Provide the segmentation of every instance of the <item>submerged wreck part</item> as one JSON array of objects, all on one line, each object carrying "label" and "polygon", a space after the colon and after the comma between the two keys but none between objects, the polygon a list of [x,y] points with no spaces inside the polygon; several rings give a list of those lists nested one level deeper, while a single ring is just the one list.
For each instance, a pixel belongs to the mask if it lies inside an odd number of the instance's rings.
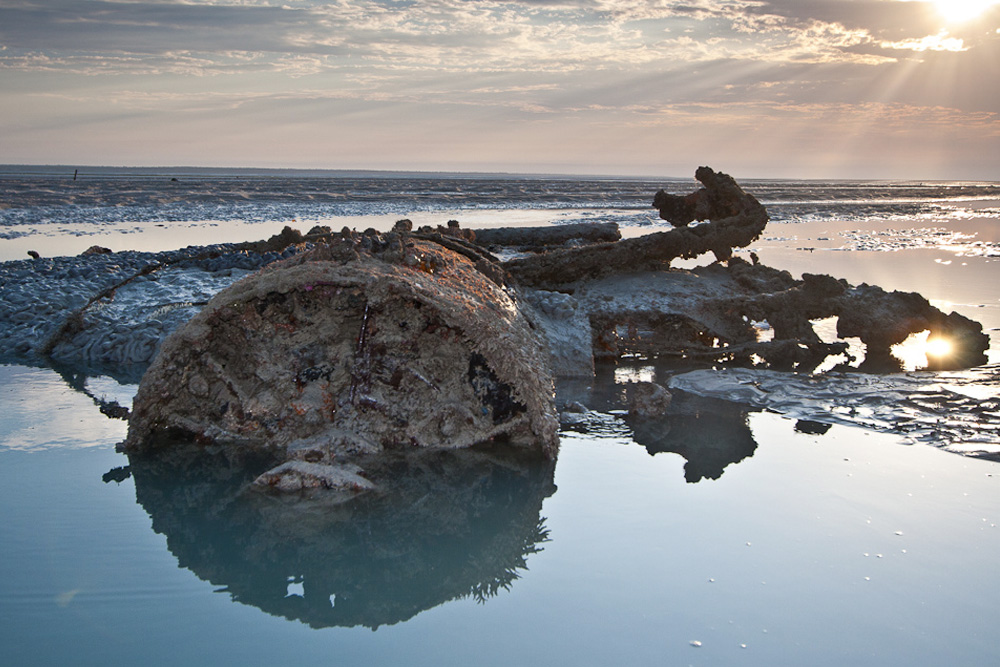
[{"label": "submerged wreck part", "polygon": [[[95,294],[80,308],[66,317],[60,326],[41,348],[41,353],[55,360],[65,362],[80,360],[118,366],[149,364],[168,335],[200,310],[211,296],[262,266],[305,250],[304,237],[299,231],[286,225],[282,231],[266,240],[188,250],[189,254],[172,257],[168,254],[158,261],[152,261],[133,274]],[[111,253],[93,252],[95,245],[80,257]]]},{"label": "submerged wreck part", "polygon": [[[551,361],[558,377],[583,377],[593,373],[593,362],[630,356],[728,362],[744,365],[756,362],[776,369],[810,371],[829,357],[848,354],[847,341],[823,342],[814,330],[813,321],[837,316],[839,338],[857,337],[867,346],[866,367],[890,368],[890,347],[905,340],[909,335],[927,330],[951,342],[952,354],[935,360],[935,368],[964,368],[985,363],[989,340],[979,324],[957,313],[945,314],[914,293],[888,292],[869,285],[853,286],[831,277],[806,274],[798,281],[788,273],[734,258],[725,265],[715,264],[691,270],[671,270],[613,276],[575,284],[573,295],[531,290],[527,298],[538,310],[538,320],[553,349]],[[755,322],[768,322],[773,332],[773,340],[759,340]],[[578,333],[589,330],[589,338]]]},{"label": "submerged wreck part", "polygon": [[745,247],[757,239],[769,220],[766,209],[751,195],[744,192],[731,177],[701,166],[696,172],[696,178],[706,186],[697,201],[705,201],[698,210],[712,216],[711,222],[691,227],[685,227],[620,241],[550,252],[542,255],[510,260],[503,265],[521,285],[539,289],[556,290],[575,282],[595,279],[612,274],[635,273],[669,268],[671,260],[682,258],[694,258],[711,251],[719,261],[729,260],[734,248]]},{"label": "submerged wreck part", "polygon": [[269,241],[252,244],[221,244],[185,248],[155,253],[131,251],[14,261],[0,263],[0,359],[8,362],[87,365],[91,370],[117,376],[139,374],[151,360],[163,337],[199,310],[201,303],[238,278],[300,250],[295,245],[274,250]]},{"label": "submerged wreck part", "polygon": [[665,413],[672,403],[672,396],[669,391],[662,386],[653,382],[630,382],[625,385],[626,399],[629,410],[629,415],[638,418],[650,418],[659,416]]},{"label": "submerged wreck part", "polygon": [[730,402],[731,406],[743,405],[755,410],[766,410],[800,420],[795,429],[802,432],[823,433],[833,424],[901,435],[912,441],[923,442],[954,453],[1000,462],[1000,366],[988,365],[969,370],[929,374],[915,373],[870,374],[858,372],[811,374],[792,374],[766,369],[727,368],[694,370],[669,377],[667,384],[677,397],[700,397]]},{"label": "submerged wreck part", "polygon": [[[721,314],[735,313],[749,320],[768,320],[774,331],[774,343],[796,342],[799,348],[823,351],[823,344],[812,327],[812,320],[837,317],[837,336],[842,339],[856,337],[866,346],[865,363],[867,367],[899,370],[898,363],[892,360],[891,347],[905,341],[910,335],[930,331],[931,336],[947,340],[952,348],[949,354],[930,361],[935,369],[966,368],[986,363],[989,338],[980,324],[955,312],[946,315],[917,293],[896,291],[888,292],[878,287],[865,284],[854,286],[826,275],[803,274],[802,281],[789,279],[783,290],[761,289],[761,281],[773,286],[781,273],[767,267],[753,266],[741,261],[730,262],[730,272],[741,285],[756,289],[758,293],[719,302],[715,309]],[[791,367],[780,362],[771,365],[778,369]],[[836,350],[830,349],[825,354],[838,354]]]},{"label": "submerged wreck part", "polygon": [[562,224],[553,226],[485,228],[475,230],[475,243],[486,247],[525,251],[545,251],[555,246],[577,246],[596,243],[615,242],[622,238],[617,222],[606,223],[586,223]]},{"label": "submerged wreck part", "polygon": [[980,324],[955,312],[946,315],[917,293],[887,292],[876,286],[861,284],[842,297],[836,334],[841,337],[858,336],[867,346],[867,360],[883,359],[889,356],[891,346],[901,343],[911,334],[930,331],[929,338],[946,341],[949,348],[948,354],[929,359],[930,369],[943,370],[974,367],[987,363],[986,352],[989,346],[989,336],[984,333]]},{"label": "submerged wreck part", "polygon": [[179,434],[204,442],[231,442],[253,447],[286,449],[287,457],[325,465],[390,449],[466,447],[502,436],[514,444],[555,456],[558,439],[551,377],[542,343],[519,306],[518,296],[478,270],[473,261],[436,243],[401,233],[345,233],[287,261],[276,263],[220,292],[206,307],[166,342],[138,388],[124,450],[140,450]]}]

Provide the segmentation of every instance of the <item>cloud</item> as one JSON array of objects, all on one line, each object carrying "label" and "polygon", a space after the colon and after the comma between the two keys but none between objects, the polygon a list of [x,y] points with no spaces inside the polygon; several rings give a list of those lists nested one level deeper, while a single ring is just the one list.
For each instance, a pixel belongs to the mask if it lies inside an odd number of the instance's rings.
[{"label": "cloud", "polygon": [[[599,0],[576,2],[430,0],[426,2],[380,2],[373,0],[344,0],[331,4],[214,3],[116,2],[105,0],[30,1],[0,8],[0,43],[10,51],[6,66],[29,67],[33,61],[27,54],[57,54],[59,58],[104,54],[167,58],[172,54],[197,54],[205,60],[218,53],[218,70],[239,66],[230,54],[297,54],[314,57],[316,69],[347,67],[359,61],[397,68],[441,68],[446,71],[501,69],[560,71],[736,57],[769,61],[853,61],[861,58],[850,48],[868,42],[894,43],[935,34],[919,30],[924,13],[915,9],[924,3],[879,2],[696,0],[687,3],[626,0]],[[165,62],[165,71],[177,70]]]},{"label": "cloud", "polygon": [[908,50],[919,52],[930,51],[946,51],[959,52],[969,50],[962,39],[949,36],[947,31],[942,31],[935,35],[930,35],[917,39],[909,39],[893,42],[881,42],[880,46],[887,49]]},{"label": "cloud", "polygon": [[[930,109],[950,109],[959,126],[985,133],[1000,108],[1000,90],[982,82],[1000,80],[1000,35],[995,22],[943,27],[929,2],[878,0],[194,0],[183,2],[147,0],[7,0],[0,9],[0,111],[12,119],[3,128],[29,127],[36,145],[44,127],[73,126],[76,118],[143,118],[150,127],[179,118],[201,118],[206,132],[219,132],[212,114],[242,119],[247,126],[267,120],[257,133],[285,133],[302,126],[325,136],[329,120],[371,129],[376,121],[406,127],[449,119],[449,128],[468,122],[478,132],[490,132],[487,120],[499,127],[556,125],[615,137],[616,127],[708,128],[727,135],[726,124],[751,132],[760,126],[776,137],[783,125],[823,135],[826,127],[859,128],[863,117],[884,128],[893,112],[929,128]],[[54,99],[74,101],[72,105],[52,105]]]},{"label": "cloud", "polygon": [[246,50],[289,51],[288,34],[302,25],[301,12],[280,7],[200,5],[147,2],[110,2],[99,0],[50,0],[35,2],[29,1],[0,8],[0,42],[9,48],[30,51],[86,52],[150,54],[183,51],[223,51]]}]

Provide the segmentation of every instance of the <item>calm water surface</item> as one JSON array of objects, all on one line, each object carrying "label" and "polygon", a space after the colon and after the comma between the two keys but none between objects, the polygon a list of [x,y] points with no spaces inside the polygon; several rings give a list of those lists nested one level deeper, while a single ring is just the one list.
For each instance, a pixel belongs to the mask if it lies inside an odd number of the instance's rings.
[{"label": "calm water surface", "polygon": [[[310,661],[338,664],[825,664],[990,664],[1000,657],[993,620],[1000,580],[995,565],[1000,548],[1000,465],[839,426],[821,435],[775,415],[705,404],[650,428],[597,412],[586,426],[567,427],[558,464],[504,472],[474,464],[443,466],[418,501],[345,511],[230,494],[240,481],[192,467],[183,475],[133,465],[113,450],[125,425],[100,416],[90,399],[49,370],[1,367],[3,424],[0,434],[0,611],[0,638],[9,664],[286,664]],[[129,392],[105,379],[100,391]]]}]

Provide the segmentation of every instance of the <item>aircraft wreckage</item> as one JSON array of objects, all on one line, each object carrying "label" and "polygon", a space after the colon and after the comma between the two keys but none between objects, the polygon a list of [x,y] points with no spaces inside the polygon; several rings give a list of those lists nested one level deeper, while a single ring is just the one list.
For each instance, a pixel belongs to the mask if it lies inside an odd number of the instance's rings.
[{"label": "aircraft wreckage", "polygon": [[[273,452],[279,464],[257,478],[257,485],[287,491],[321,487],[356,493],[381,483],[364,474],[372,461],[391,453],[462,448],[499,439],[532,454],[555,458],[558,444],[554,378],[592,377],[595,361],[628,356],[689,359],[809,371],[830,355],[847,354],[847,342],[822,342],[811,321],[836,316],[839,338],[858,337],[866,346],[866,364],[890,358],[890,347],[925,329],[952,342],[951,367],[969,367],[984,363],[988,340],[979,324],[958,314],[941,312],[916,293],[889,292],[866,284],[855,286],[829,276],[806,274],[801,278],[732,255],[758,238],[769,220],[765,208],[727,175],[702,166],[695,175],[704,187],[683,197],[657,192],[654,204],[674,229],[622,241],[614,228],[588,225],[588,231],[525,229],[478,235],[457,225],[417,229],[403,220],[389,233],[316,230],[305,238],[287,234],[303,251],[270,264],[219,292],[195,315],[167,338],[142,380],[133,405],[124,451],[137,455],[184,442],[229,444],[250,450]],[[671,261],[713,253],[717,262],[694,270],[671,269]],[[503,262],[489,250],[513,245],[526,253]],[[773,340],[760,341],[754,324],[765,320],[773,328]],[[82,311],[71,334],[87,326]]]}]

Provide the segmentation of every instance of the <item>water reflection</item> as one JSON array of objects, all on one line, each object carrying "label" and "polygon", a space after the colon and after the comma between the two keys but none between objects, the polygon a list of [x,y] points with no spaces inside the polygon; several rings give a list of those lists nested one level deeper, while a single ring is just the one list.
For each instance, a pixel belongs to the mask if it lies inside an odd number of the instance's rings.
[{"label": "water reflection", "polygon": [[696,483],[705,479],[715,480],[721,477],[726,467],[752,456],[758,446],[747,420],[750,413],[758,411],[744,404],[677,391],[667,411],[655,417],[641,417],[629,413],[626,401],[626,383],[615,379],[625,378],[667,384],[671,375],[689,369],[675,364],[654,366],[646,364],[632,365],[621,363],[599,365],[594,383],[569,380],[560,382],[557,388],[560,404],[579,404],[587,406],[591,411],[581,414],[564,413],[562,427],[566,431],[585,433],[593,437],[613,437],[630,439],[646,448],[648,454],[677,453],[685,459],[684,473],[687,483]]},{"label": "water reflection", "polygon": [[249,481],[272,463],[232,453],[187,450],[168,456],[130,458],[138,503],[151,515],[154,530],[163,534],[178,563],[239,601],[278,616],[301,621],[313,627],[362,626],[373,628],[406,620],[446,601],[470,596],[481,602],[510,587],[526,568],[526,561],[549,537],[540,513],[544,499],[554,492],[554,462],[522,458],[498,449],[413,454],[365,468],[374,480],[384,480],[382,492],[345,501],[323,493],[307,496],[278,496],[248,488]]},{"label": "water reflection", "polygon": [[719,480],[727,466],[737,463],[753,455],[757,446],[748,422],[749,410],[740,404],[679,394],[674,397],[670,413],[653,419],[628,416],[625,420],[631,428],[633,439],[646,448],[651,456],[665,451],[679,454],[687,461],[684,467],[685,481],[695,483],[704,479]]}]

